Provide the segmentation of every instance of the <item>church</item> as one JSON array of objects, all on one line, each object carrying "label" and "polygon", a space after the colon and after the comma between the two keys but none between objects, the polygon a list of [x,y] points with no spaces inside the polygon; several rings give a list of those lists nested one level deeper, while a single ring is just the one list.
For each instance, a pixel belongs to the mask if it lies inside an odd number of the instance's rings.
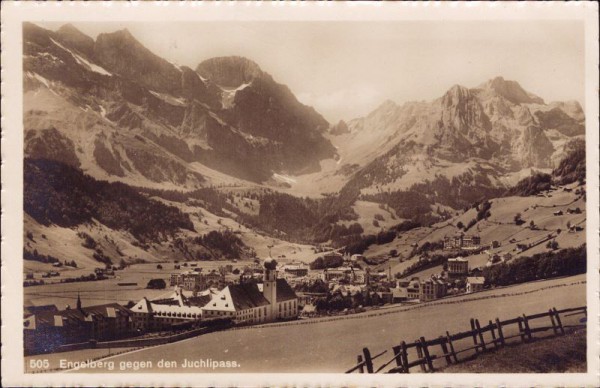
[{"label": "church", "polygon": [[270,322],[277,320],[285,320],[297,318],[298,314],[298,299],[295,293],[286,280],[277,278],[277,262],[271,258],[264,260],[264,275],[262,284],[248,283],[229,285],[214,296],[211,301],[202,308],[202,314],[203,320],[229,318],[238,323],[245,323],[250,324]]}]

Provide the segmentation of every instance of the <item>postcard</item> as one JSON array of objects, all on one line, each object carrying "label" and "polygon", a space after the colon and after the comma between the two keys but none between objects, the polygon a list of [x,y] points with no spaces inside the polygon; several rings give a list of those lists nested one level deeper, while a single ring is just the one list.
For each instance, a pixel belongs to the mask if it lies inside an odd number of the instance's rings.
[{"label": "postcard", "polygon": [[230,2],[56,3],[4,3],[2,18],[2,381],[6,386],[282,386],[599,386],[598,124],[598,5],[594,2],[511,3]]}]

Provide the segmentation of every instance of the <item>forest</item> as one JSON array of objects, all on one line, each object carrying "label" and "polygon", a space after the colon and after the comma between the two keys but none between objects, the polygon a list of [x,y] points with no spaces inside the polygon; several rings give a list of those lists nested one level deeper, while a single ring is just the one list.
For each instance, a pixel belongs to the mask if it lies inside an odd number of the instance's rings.
[{"label": "forest", "polygon": [[70,227],[90,222],[94,219],[110,228],[127,231],[141,241],[160,241],[172,236],[181,229],[194,230],[193,225],[188,215],[183,213],[178,209],[150,199],[127,185],[117,182],[111,183],[97,180],[85,174],[80,170],[59,162],[42,159],[32,159],[26,158],[24,162],[24,211],[42,225],[54,224],[63,227]]}]

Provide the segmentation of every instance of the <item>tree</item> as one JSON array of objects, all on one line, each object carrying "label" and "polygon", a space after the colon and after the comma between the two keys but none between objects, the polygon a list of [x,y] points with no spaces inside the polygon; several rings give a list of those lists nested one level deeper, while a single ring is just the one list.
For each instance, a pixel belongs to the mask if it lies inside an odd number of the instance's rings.
[{"label": "tree", "polygon": [[155,267],[159,270],[162,270],[163,268],[164,267],[160,264],[159,264]]},{"label": "tree", "polygon": [[146,288],[149,289],[165,289],[166,287],[166,283],[164,279],[151,279],[148,283]]},{"label": "tree", "polygon": [[398,253],[396,249],[392,249],[391,251],[390,249],[389,255],[392,257],[397,257],[398,255]]},{"label": "tree", "polygon": [[534,229],[536,228],[535,222],[532,220],[531,219],[529,226],[529,228],[533,230]]},{"label": "tree", "polygon": [[514,217],[514,221],[516,225],[520,225],[524,223],[525,222],[522,218],[522,217],[521,213],[517,213]]},{"label": "tree", "polygon": [[462,229],[464,228],[464,225],[462,221],[459,221],[456,225],[457,228]]}]

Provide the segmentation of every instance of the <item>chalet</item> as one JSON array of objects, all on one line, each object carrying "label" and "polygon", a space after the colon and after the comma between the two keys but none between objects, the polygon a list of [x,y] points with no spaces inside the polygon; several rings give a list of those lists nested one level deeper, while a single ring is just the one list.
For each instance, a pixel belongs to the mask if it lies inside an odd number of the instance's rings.
[{"label": "chalet", "polygon": [[559,210],[552,213],[554,214],[552,215],[557,216],[562,216],[564,214],[562,210]]},{"label": "chalet", "polygon": [[581,214],[581,209],[578,207],[572,209],[570,208],[567,209],[567,214]]},{"label": "chalet", "polygon": [[466,283],[466,291],[467,293],[471,293],[481,291],[483,290],[485,279],[484,277],[468,277]]}]

